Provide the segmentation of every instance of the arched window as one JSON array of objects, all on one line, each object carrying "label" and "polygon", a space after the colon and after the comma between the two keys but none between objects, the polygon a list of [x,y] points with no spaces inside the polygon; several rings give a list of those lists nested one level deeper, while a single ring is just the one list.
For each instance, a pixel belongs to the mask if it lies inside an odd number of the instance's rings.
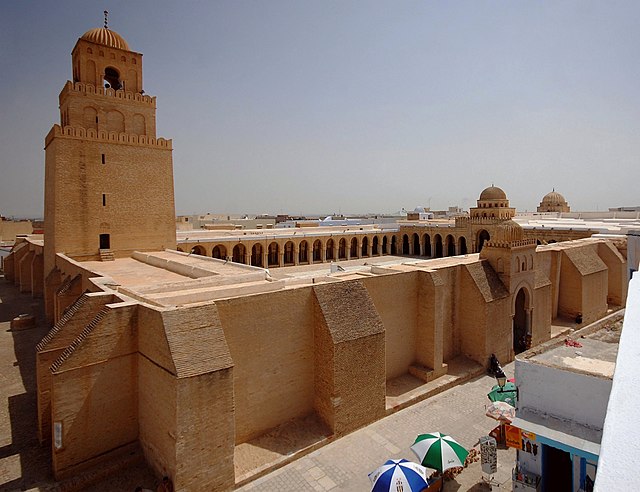
[{"label": "arched window", "polygon": [[392,255],[396,255],[397,253],[397,238],[395,235],[391,237],[391,243],[390,254]]},{"label": "arched window", "polygon": [[458,240],[458,254],[461,255],[465,255],[468,253],[466,243],[466,239],[464,236],[460,236]]},{"label": "arched window", "polygon": [[435,249],[435,253],[434,257],[439,258],[443,257],[443,249],[442,238],[440,234],[436,234],[434,237]]},{"label": "arched window", "polygon": [[368,256],[368,239],[366,236],[362,238],[361,255],[363,257]]},{"label": "arched window", "polygon": [[446,238],[446,246],[447,256],[455,256],[456,252],[455,251],[455,241],[452,235],[447,235]]},{"label": "arched window", "polygon": [[379,255],[379,240],[378,236],[374,236],[372,240],[372,255]]},{"label": "arched window", "polygon": [[115,90],[119,90],[122,89],[122,84],[120,78],[120,74],[118,70],[112,67],[105,68],[104,81],[104,88],[111,88]]},{"label": "arched window", "polygon": [[408,255],[409,253],[410,246],[409,245],[409,238],[407,234],[404,234],[402,240],[402,254],[404,255]]},{"label": "arched window", "polygon": [[194,245],[191,250],[191,254],[199,255],[204,256],[206,255],[206,251],[204,247],[200,245]]},{"label": "arched window", "polygon": [[520,258],[517,255],[515,260],[516,266],[516,272],[520,272],[521,270]]},{"label": "arched window", "polygon": [[387,236],[383,236],[382,243],[382,254],[384,255],[388,254],[388,240]]},{"label": "arched window", "polygon": [[419,236],[417,233],[413,233],[413,254],[416,255],[420,255],[420,241]]},{"label": "arched window", "polygon": [[432,256],[431,245],[431,240],[429,235],[424,233],[423,237],[424,249],[424,256],[428,257]]}]

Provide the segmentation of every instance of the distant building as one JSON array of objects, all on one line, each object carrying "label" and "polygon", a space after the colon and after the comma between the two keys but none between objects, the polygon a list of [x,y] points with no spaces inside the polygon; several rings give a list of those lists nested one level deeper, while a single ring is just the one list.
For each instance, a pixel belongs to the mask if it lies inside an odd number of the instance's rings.
[{"label": "distant building", "polygon": [[537,212],[570,212],[570,208],[564,197],[553,189],[552,192],[545,195],[537,208]]}]

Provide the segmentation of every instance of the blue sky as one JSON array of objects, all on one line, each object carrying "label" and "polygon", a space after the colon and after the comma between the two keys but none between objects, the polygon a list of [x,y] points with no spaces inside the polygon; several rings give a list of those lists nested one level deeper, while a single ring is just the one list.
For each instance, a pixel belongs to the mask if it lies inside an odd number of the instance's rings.
[{"label": "blue sky", "polygon": [[640,76],[640,2],[541,1],[535,2],[473,1],[436,2],[418,1],[184,1],[63,1],[58,2],[10,1],[0,3],[0,63],[0,214],[11,216],[39,216],[43,208],[44,136],[59,119],[56,97],[71,73],[71,50],[82,33],[102,24],[102,10],[110,10],[110,27],[124,37],[132,49],[143,53],[144,92],[157,96],[157,135],[173,139],[176,213],[280,213],[391,212],[420,205],[436,208],[473,206],[481,190],[492,183],[503,188],[518,210],[534,210],[543,195],[555,186],[576,210],[592,210],[623,205],[640,205],[640,98],[637,87]]}]

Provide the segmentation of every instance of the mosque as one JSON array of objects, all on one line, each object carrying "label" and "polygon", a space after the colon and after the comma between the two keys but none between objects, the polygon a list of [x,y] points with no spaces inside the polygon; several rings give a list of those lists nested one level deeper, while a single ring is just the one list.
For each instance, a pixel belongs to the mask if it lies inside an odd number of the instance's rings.
[{"label": "mosque", "polygon": [[[519,226],[504,190],[494,186],[484,189],[470,215],[447,222],[408,220],[383,229],[372,226],[309,230],[218,232],[216,237],[176,237],[171,140],[155,136],[156,98],[143,92],[142,57],[117,33],[105,27],[87,31],[72,50],[72,77],[59,93],[60,118],[45,138],[45,234],[20,240],[5,261],[6,278],[22,290],[44,298],[50,330],[36,348],[38,429],[42,444],[50,446],[54,476],[61,481],[137,448],[157,474],[171,476],[177,490],[231,490],[246,476],[233,464],[243,446],[288,421],[313,421],[324,429],[323,438],[343,436],[396,410],[397,396],[389,393],[399,379],[425,384],[465,365],[471,375],[483,372],[493,352],[505,363],[521,351],[550,339],[555,320],[590,322],[625,304],[627,288],[626,237],[596,238],[588,231],[563,231],[568,235],[556,238]],[[554,196],[542,203],[567,204]]]}]

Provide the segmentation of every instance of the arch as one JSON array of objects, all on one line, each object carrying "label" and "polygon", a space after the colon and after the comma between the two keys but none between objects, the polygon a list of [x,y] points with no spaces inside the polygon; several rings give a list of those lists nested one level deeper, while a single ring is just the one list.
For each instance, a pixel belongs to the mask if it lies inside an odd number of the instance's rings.
[{"label": "arch", "polygon": [[115,68],[110,66],[105,68],[104,77],[103,75],[104,81],[104,86],[107,88],[111,88],[115,90],[119,90],[122,89],[122,85],[120,76],[120,72]]},{"label": "arch", "polygon": [[466,239],[463,235],[458,238],[458,254],[461,255],[465,255],[469,252],[467,250]]},{"label": "arch", "polygon": [[368,237],[364,236],[362,239],[361,248],[361,257],[365,257],[368,256],[368,241],[369,243]]},{"label": "arch", "polygon": [[409,255],[410,246],[409,243],[409,238],[407,234],[404,234],[402,238],[402,254],[405,255]]},{"label": "arch", "polygon": [[345,238],[341,238],[339,242],[338,249],[338,259],[346,259],[346,251],[347,249],[346,244],[346,240]]},{"label": "arch", "polygon": [[542,243],[538,238],[536,241],[536,245],[541,245]]},{"label": "arch", "polygon": [[180,252],[184,252],[184,251],[181,247],[177,247],[176,250]]},{"label": "arch", "polygon": [[420,239],[418,234],[414,232],[413,237],[413,254],[416,255],[420,255],[420,249],[421,251],[420,244]]},{"label": "arch", "polygon": [[304,240],[300,242],[299,246],[299,250],[298,259],[299,263],[308,263],[309,259],[308,252],[308,241]]},{"label": "arch", "polygon": [[326,261],[330,261],[334,260],[334,253],[335,245],[334,241],[331,237],[327,242],[326,244],[325,253],[325,259]]},{"label": "arch", "polygon": [[226,247],[223,245],[215,245],[212,251],[212,256],[213,258],[222,259],[226,259],[227,255]]},{"label": "arch", "polygon": [[358,241],[356,237],[351,238],[350,249],[350,258],[358,258]]},{"label": "arch", "polygon": [[434,237],[435,248],[435,252],[434,257],[437,258],[443,257],[443,247],[442,238],[440,234],[436,234]]},{"label": "arch", "polygon": [[379,240],[378,236],[374,236],[372,240],[372,256],[375,255],[379,255]]},{"label": "arch", "polygon": [[202,256],[206,256],[206,249],[201,245],[194,245],[191,249],[190,254],[193,254]]},{"label": "arch", "polygon": [[83,109],[83,124],[84,128],[89,129],[97,130],[98,120],[98,115],[97,111],[94,107],[88,106]]},{"label": "arch", "polygon": [[138,113],[133,115],[131,133],[139,135],[146,135],[145,119],[143,115]]},{"label": "arch", "polygon": [[496,269],[497,273],[504,273],[504,262],[503,258],[498,258],[496,261],[497,266]]},{"label": "arch", "polygon": [[530,295],[528,289],[523,286],[517,290],[517,294],[514,296],[513,313],[513,350],[516,355],[527,349],[528,339],[530,336]]},{"label": "arch", "polygon": [[86,63],[86,76],[85,78],[86,82],[92,86],[96,86],[97,78],[96,76],[97,72],[95,61],[89,59]]},{"label": "arch", "polygon": [[548,244],[552,244],[557,242],[558,241],[551,239],[553,240],[550,240],[546,243]]},{"label": "arch", "polygon": [[245,253],[246,249],[244,245],[245,244],[239,244],[235,245],[232,251],[232,261],[236,263],[245,263]]},{"label": "arch", "polygon": [[391,238],[391,242],[390,253],[392,255],[396,255],[397,253],[397,236],[393,235]]},{"label": "arch", "polygon": [[388,254],[388,239],[386,235],[384,235],[382,241],[382,254],[384,255]]},{"label": "arch", "polygon": [[456,255],[455,246],[455,241],[452,235],[448,234],[445,239],[447,256],[454,256]]},{"label": "arch", "polygon": [[521,265],[519,256],[516,256],[515,260],[516,268],[516,272],[520,272],[521,270]]},{"label": "arch", "polygon": [[533,255],[530,255],[529,258],[529,269],[533,269],[534,267],[534,262]]},{"label": "arch", "polygon": [[125,131],[124,122],[124,117],[122,113],[116,110],[112,110],[107,113],[107,132],[115,132],[120,133]]},{"label": "arch", "polygon": [[263,251],[261,243],[257,243],[252,246],[251,259],[251,265],[259,267],[263,267]]},{"label": "arch", "polygon": [[278,243],[274,241],[269,244],[268,249],[268,267],[273,266],[279,266],[279,247]]},{"label": "arch", "polygon": [[423,236],[423,243],[424,247],[423,254],[428,257],[432,256],[431,247],[431,239],[429,235],[425,233]]},{"label": "arch", "polygon": [[483,229],[479,231],[478,230],[477,239],[477,252],[481,251],[484,245],[484,243],[490,240],[490,235],[487,230]]},{"label": "arch", "polygon": [[93,54],[93,52],[92,48],[88,47],[86,51],[87,51],[88,54]]},{"label": "arch", "polygon": [[322,243],[320,239],[317,239],[313,244],[313,261],[316,262],[321,262],[322,260]]},{"label": "arch", "polygon": [[283,260],[285,265],[290,265],[294,264],[294,243],[291,241],[287,241],[284,246],[284,256]]}]

